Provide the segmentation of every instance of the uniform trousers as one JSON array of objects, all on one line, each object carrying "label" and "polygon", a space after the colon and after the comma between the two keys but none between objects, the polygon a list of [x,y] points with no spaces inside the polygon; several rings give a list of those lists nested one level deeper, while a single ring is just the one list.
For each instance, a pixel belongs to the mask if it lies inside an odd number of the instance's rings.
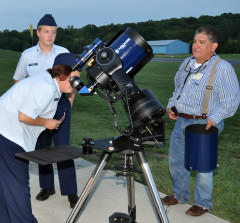
[{"label": "uniform trousers", "polygon": [[[51,146],[53,141],[55,146],[70,145],[70,127],[71,105],[69,99],[63,94],[59,101],[57,110],[54,119],[60,120],[65,112],[65,119],[61,124],[58,130],[46,130],[41,133],[37,141],[36,150]],[[73,159],[57,163],[58,174],[61,194],[64,195],[76,194],[77,192],[76,172],[74,163]],[[39,165],[39,177],[40,187],[43,189],[54,188],[54,173],[52,164],[48,165]]]},{"label": "uniform trousers", "polygon": [[25,152],[24,149],[15,143],[9,140],[0,134],[0,223],[38,223],[32,213],[31,200],[30,190],[29,183],[29,162],[21,159],[15,158],[15,153]]}]

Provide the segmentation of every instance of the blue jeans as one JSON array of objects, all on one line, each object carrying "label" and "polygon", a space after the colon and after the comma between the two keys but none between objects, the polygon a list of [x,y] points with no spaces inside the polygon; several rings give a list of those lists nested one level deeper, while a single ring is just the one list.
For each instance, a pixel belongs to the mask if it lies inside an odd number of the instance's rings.
[{"label": "blue jeans", "polygon": [[[208,119],[187,119],[179,117],[177,121],[176,121],[174,129],[172,133],[171,138],[169,152],[169,168],[173,183],[173,192],[180,203],[184,204],[190,202],[190,191],[189,187],[190,179],[190,171],[186,169],[184,165],[185,153],[185,128],[190,125],[195,124],[206,124]],[[194,192],[194,204],[201,206],[210,210],[212,207],[212,203],[211,198],[212,200],[213,178],[213,171],[209,171],[211,172],[203,173],[197,172],[196,181]],[[223,130],[224,126],[223,120],[218,126],[219,134]]]}]

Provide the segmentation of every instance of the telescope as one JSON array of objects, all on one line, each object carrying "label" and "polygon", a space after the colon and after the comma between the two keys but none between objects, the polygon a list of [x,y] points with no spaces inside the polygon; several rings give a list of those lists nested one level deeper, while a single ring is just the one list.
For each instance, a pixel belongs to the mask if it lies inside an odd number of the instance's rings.
[{"label": "telescope", "polygon": [[[150,89],[141,90],[134,81],[134,77],[153,57],[152,49],[144,39],[136,32],[132,29],[128,27],[127,29],[123,29],[114,36],[106,45],[98,38],[94,40],[92,44],[85,48],[84,52],[79,57],[72,68],[74,70],[87,64],[87,85],[84,84],[79,77],[75,76],[71,78],[70,83],[81,95],[88,95],[95,92],[104,99],[107,100],[109,106],[112,113],[115,117],[115,126],[123,136],[134,136],[131,138],[136,138],[141,139],[141,142],[150,141],[155,141],[159,145],[164,144],[165,140],[164,121],[162,117],[166,111]],[[130,124],[125,129],[121,129],[118,124],[116,111],[113,105],[119,101],[122,101]],[[139,130],[140,129],[141,135],[139,135]]]},{"label": "telescope", "polygon": [[[156,186],[144,151],[143,144],[156,143],[159,147],[165,144],[165,123],[163,117],[165,109],[150,89],[140,89],[134,81],[134,77],[153,57],[152,49],[146,41],[136,32],[130,28],[120,30],[106,45],[101,39],[96,38],[89,46],[85,47],[83,53],[76,59],[72,69],[83,68],[86,64],[87,81],[86,85],[78,76],[73,76],[70,80],[71,86],[77,90],[80,95],[88,96],[96,93],[108,103],[111,112],[115,118],[115,126],[122,135],[103,139],[91,141],[90,137],[84,138],[83,149],[83,154],[79,147],[67,146],[51,147],[37,151],[16,154],[16,157],[29,160],[43,165],[81,157],[85,154],[91,154],[92,148],[102,150],[103,152],[100,160],[89,179],[77,203],[67,219],[66,223],[75,223],[78,219],[83,206],[97,182],[106,164],[114,153],[120,153],[125,155],[125,164],[119,169],[127,179],[128,197],[128,209],[129,215],[119,213],[115,214],[110,217],[110,223],[115,222],[123,222],[136,223],[136,210],[135,199],[133,155],[137,155],[137,160],[142,170],[151,195],[158,219],[162,223],[168,223],[168,219],[161,201],[159,193]],[[121,128],[118,123],[116,110],[114,106],[119,101],[123,102],[125,112],[129,121],[129,125]]]},{"label": "telescope", "polygon": [[[120,169],[127,179],[128,189],[128,198],[129,204],[128,208],[129,216],[128,220],[124,218],[125,214],[121,215],[118,220],[116,216],[114,221],[110,219],[110,223],[115,222],[127,222],[136,223],[136,210],[134,190],[134,180],[133,155],[136,154],[139,163],[141,167],[153,200],[160,222],[167,223],[168,220],[150,170],[142,144],[150,142],[154,142],[159,146],[165,144],[165,123],[163,117],[165,110],[151,90],[147,89],[141,90],[134,81],[134,77],[153,57],[153,53],[152,49],[146,41],[136,32],[130,28],[119,30],[118,32],[109,42],[105,44],[98,38],[94,40],[92,44],[85,48],[84,52],[76,59],[72,69],[82,68],[87,63],[87,79],[88,83],[84,84],[80,78],[75,76],[70,79],[71,86],[75,88],[81,95],[90,95],[95,92],[100,96],[107,101],[111,112],[115,117],[115,126],[122,136],[103,139],[90,142],[89,138],[82,144],[85,151],[89,149],[86,153],[89,154],[92,148],[103,150],[102,157],[92,174],[75,207],[69,216],[66,223],[72,223],[77,219],[85,201],[89,195],[97,181],[104,167],[114,152],[120,152],[125,154],[125,164]],[[121,100],[129,120],[129,126],[123,129],[118,124],[116,111],[113,105]]]}]

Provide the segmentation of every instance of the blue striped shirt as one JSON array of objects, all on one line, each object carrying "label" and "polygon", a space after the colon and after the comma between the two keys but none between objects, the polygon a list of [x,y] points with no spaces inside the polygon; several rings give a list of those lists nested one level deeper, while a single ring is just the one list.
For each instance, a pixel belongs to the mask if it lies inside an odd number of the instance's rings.
[{"label": "blue striped shirt", "polygon": [[[175,89],[172,96],[169,101],[167,108],[176,107],[178,112],[187,114],[192,115],[201,115],[202,107],[208,81],[212,67],[215,61],[219,57],[215,55],[207,61],[199,68],[194,68],[195,60],[192,56],[184,60],[175,76]],[[213,87],[210,98],[208,107],[208,111],[207,115],[209,119],[213,120],[215,124],[219,123],[224,119],[233,116],[235,112],[236,112],[240,102],[240,91],[238,79],[236,75],[235,71],[231,64],[224,60],[221,60],[217,65]]]}]

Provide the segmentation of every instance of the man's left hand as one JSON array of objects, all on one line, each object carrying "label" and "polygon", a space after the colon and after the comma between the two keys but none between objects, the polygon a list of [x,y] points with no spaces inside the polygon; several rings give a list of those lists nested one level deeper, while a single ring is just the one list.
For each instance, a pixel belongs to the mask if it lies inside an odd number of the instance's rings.
[{"label": "man's left hand", "polygon": [[212,126],[216,126],[214,122],[210,119],[207,120],[206,130],[209,130]]}]

